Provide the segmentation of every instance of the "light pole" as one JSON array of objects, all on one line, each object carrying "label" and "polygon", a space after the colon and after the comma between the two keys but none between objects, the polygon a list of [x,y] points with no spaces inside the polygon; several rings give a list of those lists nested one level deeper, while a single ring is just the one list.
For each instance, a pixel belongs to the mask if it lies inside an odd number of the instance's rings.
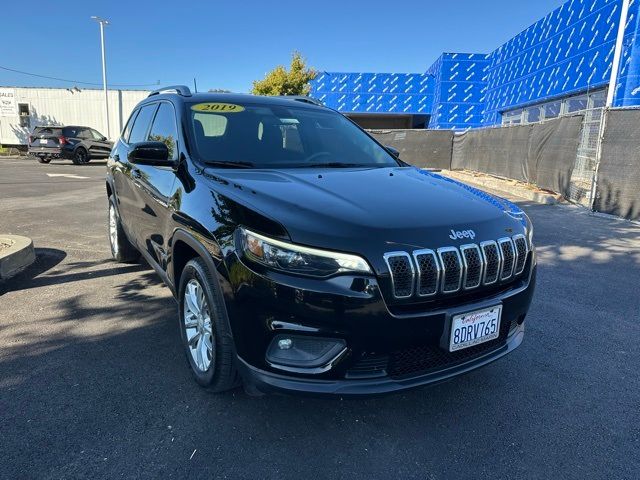
[{"label": "light pole", "polygon": [[110,132],[109,118],[108,97],[106,71],[105,47],[104,34],[104,26],[111,24],[108,20],[95,16],[90,17],[100,24],[101,47],[102,59],[102,67],[103,85],[105,100],[105,113],[107,134],[107,138],[111,139]]}]

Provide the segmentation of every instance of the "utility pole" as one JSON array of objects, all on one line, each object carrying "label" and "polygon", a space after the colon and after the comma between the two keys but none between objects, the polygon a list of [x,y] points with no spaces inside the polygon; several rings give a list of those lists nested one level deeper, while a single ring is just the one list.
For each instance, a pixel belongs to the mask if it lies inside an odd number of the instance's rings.
[{"label": "utility pole", "polygon": [[107,138],[111,139],[110,130],[108,98],[107,82],[106,71],[105,43],[104,36],[104,26],[111,24],[108,20],[95,16],[90,17],[100,24],[101,47],[102,61],[102,68],[103,86],[105,101],[105,114],[106,128]]}]

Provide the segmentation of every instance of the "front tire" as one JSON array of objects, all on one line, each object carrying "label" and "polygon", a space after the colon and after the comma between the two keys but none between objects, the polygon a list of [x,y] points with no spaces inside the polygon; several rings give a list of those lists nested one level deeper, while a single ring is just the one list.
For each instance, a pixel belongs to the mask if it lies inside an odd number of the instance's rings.
[{"label": "front tire", "polygon": [[87,150],[84,148],[80,147],[75,150],[75,151],[72,158],[72,162],[77,165],[82,165],[88,163],[90,159]]},{"label": "front tire", "polygon": [[139,259],[140,255],[139,251],[129,242],[123,229],[116,206],[113,194],[109,199],[108,225],[110,246],[112,255],[116,261],[124,263],[134,263]]},{"label": "front tire", "polygon": [[49,157],[42,156],[38,156],[37,159],[39,163],[43,164],[47,164],[51,162],[51,158]]},{"label": "front tire", "polygon": [[235,366],[235,351],[222,294],[215,273],[211,272],[202,258],[196,257],[187,263],[180,278],[179,291],[179,308],[180,330],[187,360],[197,383],[214,392],[221,392],[237,387],[241,382]]}]

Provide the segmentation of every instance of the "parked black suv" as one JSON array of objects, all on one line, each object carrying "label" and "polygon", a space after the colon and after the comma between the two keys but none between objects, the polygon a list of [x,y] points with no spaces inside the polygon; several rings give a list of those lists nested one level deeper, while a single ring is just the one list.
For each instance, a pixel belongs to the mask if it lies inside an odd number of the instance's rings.
[{"label": "parked black suv", "polygon": [[381,393],[441,381],[494,361],[516,348],[524,337],[524,321],[534,290],[536,264],[531,225],[526,215],[512,203],[427,171],[408,166],[340,113],[302,100],[227,94],[191,94],[187,87],[172,87],[153,93],[136,107],[108,161],[106,188],[109,200],[109,231],[113,256],[120,261],[135,261],[141,253],[170,288],[178,301],[180,331],[189,363],[198,383],[219,392],[243,382],[249,391],[279,391],[345,395]]},{"label": "parked black suv", "polygon": [[77,165],[88,163],[92,159],[103,159],[108,157],[113,145],[105,136],[90,127],[76,126],[39,126],[34,128],[28,140],[28,153],[37,158],[40,163],[48,163],[55,158],[71,159]]}]

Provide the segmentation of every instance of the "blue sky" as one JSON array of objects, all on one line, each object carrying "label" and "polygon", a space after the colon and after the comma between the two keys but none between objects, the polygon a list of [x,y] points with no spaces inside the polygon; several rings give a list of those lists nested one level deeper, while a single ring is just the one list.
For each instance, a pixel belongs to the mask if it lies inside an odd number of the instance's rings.
[{"label": "blue sky", "polygon": [[[108,18],[113,24],[106,29],[109,84],[152,84],[159,80],[163,84],[184,83],[191,85],[196,76],[199,89],[224,88],[239,92],[249,91],[252,80],[260,78],[275,65],[287,63],[294,48],[300,51],[317,70],[363,72],[424,72],[442,52],[489,52],[564,2],[560,0],[526,0],[368,1],[221,1],[200,2],[117,0],[90,1],[84,0],[31,0],[27,2],[7,1],[2,8],[3,21],[0,31],[0,66],[45,75],[86,82],[101,82],[98,25],[89,19],[93,14]],[[0,70],[0,85],[19,86],[72,86],[72,83],[42,79]]]}]

